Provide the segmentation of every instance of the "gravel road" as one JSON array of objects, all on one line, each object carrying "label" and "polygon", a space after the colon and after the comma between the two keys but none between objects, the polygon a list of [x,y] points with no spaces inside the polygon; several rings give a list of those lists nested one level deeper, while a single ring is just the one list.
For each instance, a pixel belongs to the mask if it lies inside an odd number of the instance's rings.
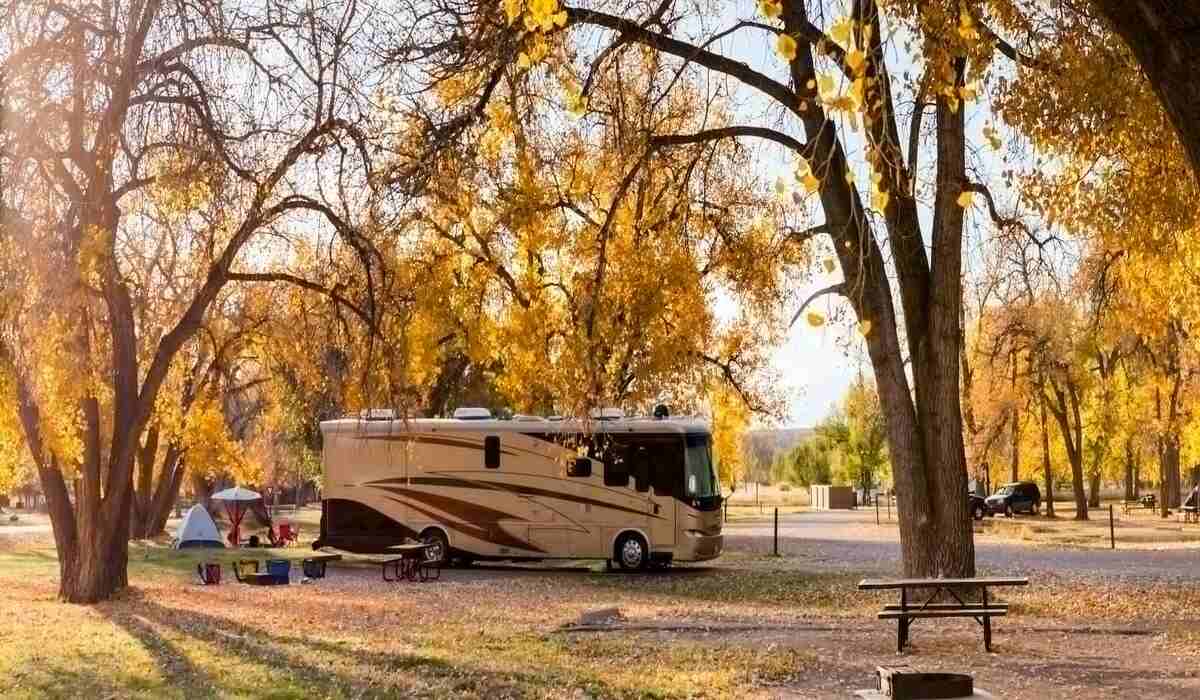
[{"label": "gravel road", "polygon": [[[976,548],[979,571],[991,575],[1026,575],[1049,574],[1073,578],[1089,578],[1200,582],[1200,549],[1073,549],[1004,542],[977,536]],[[895,525],[874,525],[873,513],[851,512],[806,513],[780,516],[780,553],[812,564],[813,568],[834,571],[849,569],[872,571],[892,575],[900,573],[898,532]],[[773,523],[766,521],[729,523],[725,529],[727,550],[771,552]]]}]

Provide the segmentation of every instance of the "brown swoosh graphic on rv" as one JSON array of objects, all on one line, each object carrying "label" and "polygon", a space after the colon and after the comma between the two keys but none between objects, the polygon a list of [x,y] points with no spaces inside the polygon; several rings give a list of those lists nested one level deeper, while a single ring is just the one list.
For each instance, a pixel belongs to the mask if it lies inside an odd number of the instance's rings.
[{"label": "brown swoosh graphic on rv", "polygon": [[512,547],[540,553],[546,553],[543,549],[536,547],[531,543],[516,537],[499,527],[491,528],[481,528],[473,526],[468,523],[455,521],[446,521],[433,511],[427,510],[415,504],[406,502],[398,498],[387,497],[391,500],[408,506],[432,519],[442,525],[480,540],[501,546]]},{"label": "brown swoosh graphic on rv", "polygon": [[486,490],[502,490],[528,497],[548,498],[611,509],[632,514],[662,519],[662,516],[656,515],[645,510],[639,510],[599,500],[536,487],[517,484],[507,484],[483,480],[472,480],[449,477],[410,477],[406,479],[401,477],[368,482],[367,485],[383,488],[380,484],[391,483],[407,483],[417,485],[442,486]]},{"label": "brown swoosh graphic on rv", "polygon": [[496,522],[500,520],[514,520],[523,521],[523,518],[482,505],[442,495],[393,486],[377,486],[374,487],[398,495],[402,495],[426,504],[454,516],[470,522]]}]

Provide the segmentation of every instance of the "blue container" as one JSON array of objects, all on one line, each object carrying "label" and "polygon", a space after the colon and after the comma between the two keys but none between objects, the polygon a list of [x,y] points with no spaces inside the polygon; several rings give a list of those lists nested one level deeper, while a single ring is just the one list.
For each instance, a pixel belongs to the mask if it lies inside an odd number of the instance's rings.
[{"label": "blue container", "polygon": [[267,573],[271,574],[280,583],[288,583],[290,571],[290,560],[266,560],[266,567]]}]

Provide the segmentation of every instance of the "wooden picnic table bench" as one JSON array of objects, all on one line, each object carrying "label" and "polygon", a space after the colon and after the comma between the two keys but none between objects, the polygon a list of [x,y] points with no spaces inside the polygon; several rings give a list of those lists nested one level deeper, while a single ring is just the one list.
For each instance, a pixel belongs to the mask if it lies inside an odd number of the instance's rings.
[{"label": "wooden picnic table bench", "polygon": [[[878,619],[895,619],[898,623],[897,650],[902,653],[909,640],[909,627],[915,619],[962,618],[973,618],[983,627],[985,650],[991,652],[991,618],[1007,615],[1008,604],[989,601],[988,587],[1028,586],[1028,579],[1023,577],[978,578],[890,579],[864,579],[858,583],[858,590],[900,590],[900,604],[887,604],[878,614]],[[975,602],[964,598],[966,589],[978,589],[981,598]],[[909,597],[918,593],[922,594],[923,600]],[[953,600],[947,603],[945,597]]]},{"label": "wooden picnic table bench", "polygon": [[[377,561],[381,564],[383,580],[389,582],[401,581],[406,579],[410,581],[421,581],[436,580],[440,578],[440,567],[438,563],[430,560],[429,555],[430,549],[438,545],[426,543],[396,545],[386,548],[391,552],[395,552],[397,556],[389,557]],[[389,568],[394,575],[389,579]]]},{"label": "wooden picnic table bench", "polygon": [[1147,494],[1134,499],[1125,499],[1122,504],[1122,509],[1124,513],[1128,513],[1131,509],[1154,509],[1157,505],[1157,499],[1154,494]]}]

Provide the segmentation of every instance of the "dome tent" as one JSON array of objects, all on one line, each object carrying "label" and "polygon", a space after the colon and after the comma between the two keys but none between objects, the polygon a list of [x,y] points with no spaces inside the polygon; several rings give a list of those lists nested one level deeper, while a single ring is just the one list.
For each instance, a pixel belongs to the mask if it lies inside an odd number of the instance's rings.
[{"label": "dome tent", "polygon": [[224,546],[214,522],[212,518],[202,505],[198,504],[191,507],[184,516],[177,530],[175,547],[178,549],[207,547],[212,548],[223,548]]}]

